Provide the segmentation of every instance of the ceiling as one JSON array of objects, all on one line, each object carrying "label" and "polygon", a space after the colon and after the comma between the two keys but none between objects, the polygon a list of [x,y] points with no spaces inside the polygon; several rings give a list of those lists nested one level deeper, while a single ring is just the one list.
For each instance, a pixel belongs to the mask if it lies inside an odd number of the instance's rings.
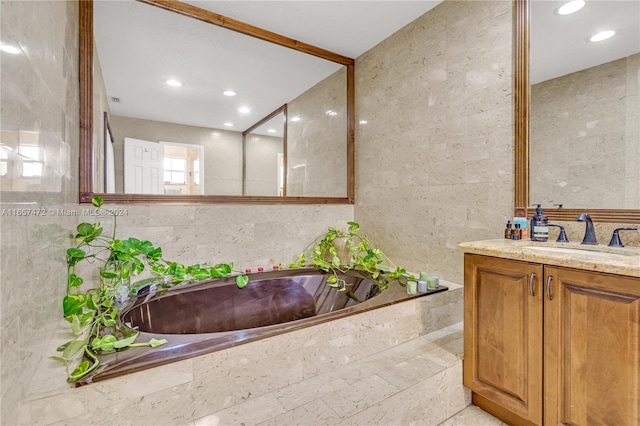
[{"label": "ceiling", "polygon": [[[96,44],[108,96],[120,98],[120,103],[109,102],[112,114],[205,127],[243,131],[339,69],[341,65],[278,46],[132,0],[125,1],[94,1],[94,28]],[[439,4],[440,0],[386,1],[355,1],[351,0],[317,1],[186,1],[191,4],[355,59],[401,28]],[[574,15],[558,16],[556,10],[565,1],[549,0],[533,0],[531,10],[531,79],[534,83],[640,52],[640,1],[587,1],[587,6]],[[597,29],[604,26],[616,28],[617,36],[598,44],[584,41]],[[171,77],[180,80],[183,87],[169,87],[164,82]],[[238,94],[234,97],[224,97],[222,91],[233,88]],[[242,105],[250,108],[249,114],[237,112]]]}]

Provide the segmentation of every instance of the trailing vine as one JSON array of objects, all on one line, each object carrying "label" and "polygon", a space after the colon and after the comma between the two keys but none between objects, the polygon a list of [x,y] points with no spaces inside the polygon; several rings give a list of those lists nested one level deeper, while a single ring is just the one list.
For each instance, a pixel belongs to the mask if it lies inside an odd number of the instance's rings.
[{"label": "trailing vine", "polygon": [[[116,215],[102,208],[103,200],[96,196],[91,203],[103,213],[113,217],[113,231],[111,236],[104,236],[101,223],[82,223],[77,226],[76,246],[66,250],[67,270],[66,294],[63,300],[63,316],[70,324],[74,338],[57,349],[60,354],[51,358],[64,363],[67,368],[67,381],[74,382],[95,372],[100,364],[98,354],[144,346],[156,347],[167,343],[165,339],[151,339],[147,342],[135,343],[139,333],[124,326],[118,320],[119,309],[128,296],[137,292],[138,288],[131,285],[131,278],[140,274],[148,267],[153,275],[164,278],[157,284],[164,289],[180,284],[212,278],[226,277],[234,273],[233,264],[196,264],[188,266],[163,259],[161,247],[154,247],[151,242],[134,238],[116,239]],[[98,262],[99,286],[90,286],[77,272],[77,265],[82,262]],[[235,282],[240,289],[248,283],[247,275],[238,274]],[[71,372],[70,365],[76,360],[81,361]]]},{"label": "trailing vine", "polygon": [[[405,287],[407,278],[414,279],[405,269],[396,265],[381,249],[376,246],[365,236],[359,233],[360,227],[358,223],[350,221],[346,232],[336,228],[329,227],[326,233],[317,237],[297,256],[297,260],[288,266],[294,268],[309,266],[314,266],[331,275],[327,279],[328,285],[340,291],[347,291],[349,285],[340,276],[349,271],[353,270],[358,271],[375,282],[381,290],[386,290],[391,282],[395,282]],[[348,253],[348,259],[341,259],[341,251]],[[344,244],[345,249],[341,250]]]}]

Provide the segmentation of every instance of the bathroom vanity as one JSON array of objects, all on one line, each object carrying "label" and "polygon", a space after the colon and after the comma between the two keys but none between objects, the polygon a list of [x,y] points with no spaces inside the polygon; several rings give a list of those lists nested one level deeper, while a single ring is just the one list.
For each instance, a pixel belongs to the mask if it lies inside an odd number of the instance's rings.
[{"label": "bathroom vanity", "polygon": [[528,241],[513,241],[500,239],[459,244],[459,249],[464,252],[464,384],[472,390],[472,402],[510,424],[541,425],[640,425],[640,248],[610,248],[606,246],[582,246],[578,244],[539,243]]}]

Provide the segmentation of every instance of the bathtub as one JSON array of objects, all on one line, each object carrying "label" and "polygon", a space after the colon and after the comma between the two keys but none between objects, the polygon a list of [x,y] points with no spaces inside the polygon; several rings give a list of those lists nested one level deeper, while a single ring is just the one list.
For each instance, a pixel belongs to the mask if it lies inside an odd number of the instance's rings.
[{"label": "bathtub", "polygon": [[165,339],[169,342],[157,348],[131,348],[109,354],[100,355],[100,366],[95,374],[80,381],[81,385],[193,357],[363,312],[422,296],[448,290],[444,285],[427,293],[408,296],[404,288],[394,283],[382,293],[376,284],[358,273],[350,272],[340,277],[349,283],[350,292],[340,292],[327,285],[327,274],[315,269],[290,269],[249,275],[249,283],[242,289],[237,288],[234,277],[210,280],[174,287],[159,295],[151,295],[144,292],[122,309],[118,319],[127,326],[139,331],[138,342],[145,342],[152,338]]}]

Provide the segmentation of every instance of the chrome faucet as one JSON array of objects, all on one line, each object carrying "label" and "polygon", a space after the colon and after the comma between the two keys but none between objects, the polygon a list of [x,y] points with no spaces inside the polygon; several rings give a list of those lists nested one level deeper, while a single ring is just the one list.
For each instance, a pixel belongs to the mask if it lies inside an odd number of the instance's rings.
[{"label": "chrome faucet", "polygon": [[577,221],[586,223],[586,227],[584,236],[583,240],[581,244],[597,245],[596,234],[595,236],[595,231],[591,217],[585,213],[581,213],[576,219]]}]

